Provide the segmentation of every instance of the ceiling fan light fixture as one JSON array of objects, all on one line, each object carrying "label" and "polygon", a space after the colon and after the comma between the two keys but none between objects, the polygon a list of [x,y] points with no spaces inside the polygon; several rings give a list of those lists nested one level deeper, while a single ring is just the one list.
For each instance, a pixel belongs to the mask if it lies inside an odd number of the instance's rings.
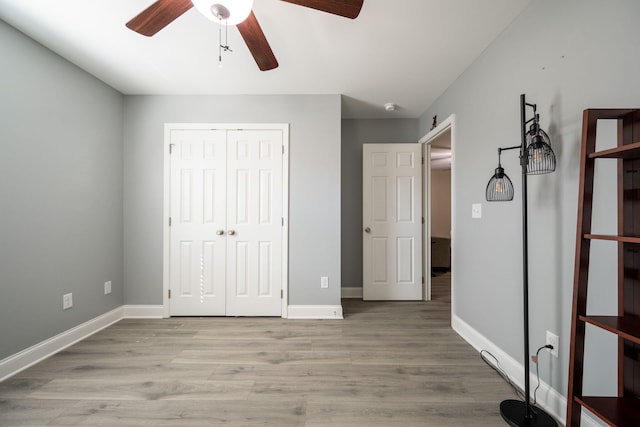
[{"label": "ceiling fan light fixture", "polygon": [[384,109],[389,112],[395,111],[397,108],[397,104],[390,102],[384,104]]},{"label": "ceiling fan light fixture", "polygon": [[236,25],[242,22],[248,17],[252,10],[253,4],[253,0],[192,0],[193,4],[199,12],[209,19],[215,22],[219,22],[222,20],[226,20],[226,25]]},{"label": "ceiling fan light fixture", "polygon": [[[193,7],[208,19],[220,24],[219,35],[219,62],[223,51],[231,51],[227,42],[226,34],[229,25],[236,26],[240,35],[261,71],[271,70],[278,67],[278,62],[260,25],[255,15],[252,11],[253,0],[157,0],[126,23],[126,27],[139,34],[149,37],[153,36]],[[358,16],[362,7],[364,0],[282,0],[289,3],[352,19]],[[222,44],[222,23],[225,28],[225,45]]]}]

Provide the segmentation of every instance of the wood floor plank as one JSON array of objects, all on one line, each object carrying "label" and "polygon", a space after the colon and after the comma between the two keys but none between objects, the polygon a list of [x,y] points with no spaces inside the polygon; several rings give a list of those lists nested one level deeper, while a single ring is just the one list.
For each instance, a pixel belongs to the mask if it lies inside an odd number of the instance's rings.
[{"label": "wood floor plank", "polygon": [[72,407],[76,402],[72,400],[61,399],[57,400],[48,400],[44,401],[36,399],[15,399],[0,397],[0,426],[43,426],[48,425],[54,419],[64,413],[64,411]]},{"label": "wood floor plank", "polygon": [[303,397],[309,402],[331,402],[343,399],[350,402],[367,402],[375,406],[378,402],[406,402],[425,403],[429,402],[440,403],[443,395],[447,395],[450,402],[475,403],[474,397],[465,389],[463,384],[447,381],[435,381],[415,382],[380,380],[358,380],[354,379],[346,381],[329,377],[323,380],[313,379],[290,381],[257,381],[249,397],[251,401],[279,400]]},{"label": "wood floor plank", "polygon": [[306,403],[301,400],[275,403],[273,402],[254,402],[250,409],[245,401],[207,402],[194,400],[192,401],[91,401],[81,402],[66,410],[60,415],[52,420],[51,424],[62,426],[76,425],[148,427],[162,426],[171,427],[195,427],[208,426],[243,427],[248,426],[299,427],[305,426],[306,412]]},{"label": "wood floor plank", "polygon": [[[61,362],[35,366],[18,374],[13,378],[33,379],[79,378],[77,379],[88,378],[95,380],[114,378],[144,377],[149,378],[161,378],[165,380],[196,380],[209,377],[213,373],[217,366],[202,366],[197,371],[191,366],[172,364],[168,361],[158,361],[154,363],[122,363],[121,358],[119,363],[102,363],[98,361],[88,360],[81,362],[74,359],[72,362]],[[3,394],[0,388],[0,396]]]},{"label": "wood floor plank", "polygon": [[349,352],[341,351],[273,351],[269,350],[261,351],[223,350],[185,350],[178,356],[172,360],[172,363],[179,364],[235,364],[242,363],[250,365],[263,364],[273,364],[277,365],[284,364],[335,364],[349,362],[351,361]]},{"label": "wood floor plank", "polygon": [[51,379],[41,378],[26,378],[12,377],[0,383],[0,394],[1,398],[10,399],[26,398],[34,392],[51,381]]},{"label": "wood floor plank", "polygon": [[486,427],[493,427],[505,425],[499,414],[498,405],[475,404],[452,402],[432,402],[419,404],[395,402],[348,402],[336,400],[332,402],[309,402],[307,406],[307,420],[306,427],[322,427],[326,426],[339,427],[367,426],[380,427],[458,427],[463,426]]},{"label": "wood floor plank", "polygon": [[141,379],[104,379],[97,381],[90,379],[55,379],[40,387],[35,391],[28,395],[29,398],[38,399],[57,399],[63,395],[65,399],[78,400],[197,400],[201,401],[216,400],[246,400],[254,385],[254,381],[249,380],[239,381],[224,381],[208,380],[192,381],[180,380],[166,381],[148,380]]},{"label": "wood floor plank", "polygon": [[154,350],[159,349],[165,349],[170,351],[180,346],[180,352],[187,350],[191,350],[198,351],[204,348],[213,350],[222,351],[226,349],[232,348],[237,351],[257,352],[267,349],[271,351],[310,351],[314,348],[312,340],[291,340],[287,341],[277,340],[268,340],[270,341],[251,339],[230,339],[226,338],[214,339],[202,339],[196,337],[186,342],[181,339],[166,338],[153,345]]}]

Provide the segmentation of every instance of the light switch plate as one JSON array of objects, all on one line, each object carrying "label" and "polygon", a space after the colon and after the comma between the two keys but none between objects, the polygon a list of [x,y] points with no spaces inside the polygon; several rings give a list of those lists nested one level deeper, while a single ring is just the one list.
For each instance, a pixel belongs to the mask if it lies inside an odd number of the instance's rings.
[{"label": "light switch plate", "polygon": [[68,293],[63,295],[63,310],[66,310],[72,308],[73,304],[73,298],[72,293]]},{"label": "light switch plate", "polygon": [[472,204],[472,218],[477,219],[481,218],[482,216],[482,205],[479,203],[475,204]]}]

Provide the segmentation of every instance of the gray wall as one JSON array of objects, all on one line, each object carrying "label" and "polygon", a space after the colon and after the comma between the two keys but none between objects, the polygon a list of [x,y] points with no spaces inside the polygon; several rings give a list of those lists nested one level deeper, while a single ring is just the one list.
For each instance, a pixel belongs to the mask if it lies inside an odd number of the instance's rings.
[{"label": "gray wall", "polygon": [[[549,330],[560,335],[560,359],[551,359],[546,353],[541,360],[541,376],[561,394],[566,395],[577,208],[581,117],[583,108],[640,107],[640,87],[636,82],[640,59],[635,53],[640,35],[640,3],[636,0],[533,0],[530,5],[456,82],[425,112],[420,121],[421,134],[427,133],[434,113],[441,117],[456,113],[456,138],[454,150],[455,195],[454,288],[455,314],[520,362],[522,357],[521,241],[520,180],[517,153],[503,152],[502,164],[513,179],[517,197],[513,203],[488,203],[483,200],[485,187],[497,163],[497,147],[517,145],[520,141],[519,94],[526,93],[528,101],[537,103],[542,125],[550,133],[558,159],[558,168],[555,174],[529,177],[531,346],[535,349],[545,343],[545,331]],[[589,335],[596,340],[587,345],[597,356],[588,358],[586,392],[615,392],[615,366],[611,337]],[[612,253],[604,250],[598,256],[600,264],[591,270],[590,307],[592,314],[615,310],[615,282],[611,280]],[[483,219],[471,220],[471,203],[483,203]],[[602,214],[613,214],[612,203],[595,208]],[[612,175],[602,183],[616,187]]]},{"label": "gray wall", "polygon": [[441,237],[450,237],[451,233],[451,170],[431,170],[431,197],[432,201],[431,208],[431,232],[432,236]]},{"label": "gray wall", "polygon": [[[162,304],[163,165],[164,123],[290,123],[289,264],[289,303],[305,305],[340,304],[340,166],[341,99],[339,95],[310,95],[306,96],[129,96],[125,97],[124,166],[124,250],[125,304]],[[329,276],[330,285],[328,289],[320,289],[320,276]]]},{"label": "gray wall", "polygon": [[[6,24],[0,20],[0,95],[0,236],[0,359],[6,357],[123,304],[122,255],[122,95]],[[62,311],[62,294],[73,292],[74,308]],[[112,294],[103,296],[103,283],[112,280]]]},{"label": "gray wall", "polygon": [[345,118],[342,122],[342,184],[341,213],[342,223],[341,232],[342,236],[341,245],[342,255],[341,262],[343,287],[362,287],[363,276],[362,267],[362,162],[362,144],[367,143],[416,143],[423,134],[418,133],[419,120],[414,119],[358,120]]}]

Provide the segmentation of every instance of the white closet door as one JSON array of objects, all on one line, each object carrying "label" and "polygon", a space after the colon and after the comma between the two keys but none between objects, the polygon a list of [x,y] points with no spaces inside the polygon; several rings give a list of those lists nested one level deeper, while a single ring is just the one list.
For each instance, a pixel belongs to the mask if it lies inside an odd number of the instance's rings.
[{"label": "white closet door", "polygon": [[170,289],[170,315],[185,315],[196,316],[225,315],[226,236],[224,233],[226,225],[226,131],[198,130],[173,130],[171,134],[172,153],[171,164]]},{"label": "white closet door", "polygon": [[421,201],[422,187],[421,144],[363,144],[363,300],[422,300],[422,205]]},{"label": "white closet door", "polygon": [[227,306],[226,314],[230,316],[281,316],[282,263],[283,203],[282,197],[283,175],[282,165],[283,155],[282,130],[244,130],[228,132],[228,150],[227,175],[228,179],[227,212]]}]

